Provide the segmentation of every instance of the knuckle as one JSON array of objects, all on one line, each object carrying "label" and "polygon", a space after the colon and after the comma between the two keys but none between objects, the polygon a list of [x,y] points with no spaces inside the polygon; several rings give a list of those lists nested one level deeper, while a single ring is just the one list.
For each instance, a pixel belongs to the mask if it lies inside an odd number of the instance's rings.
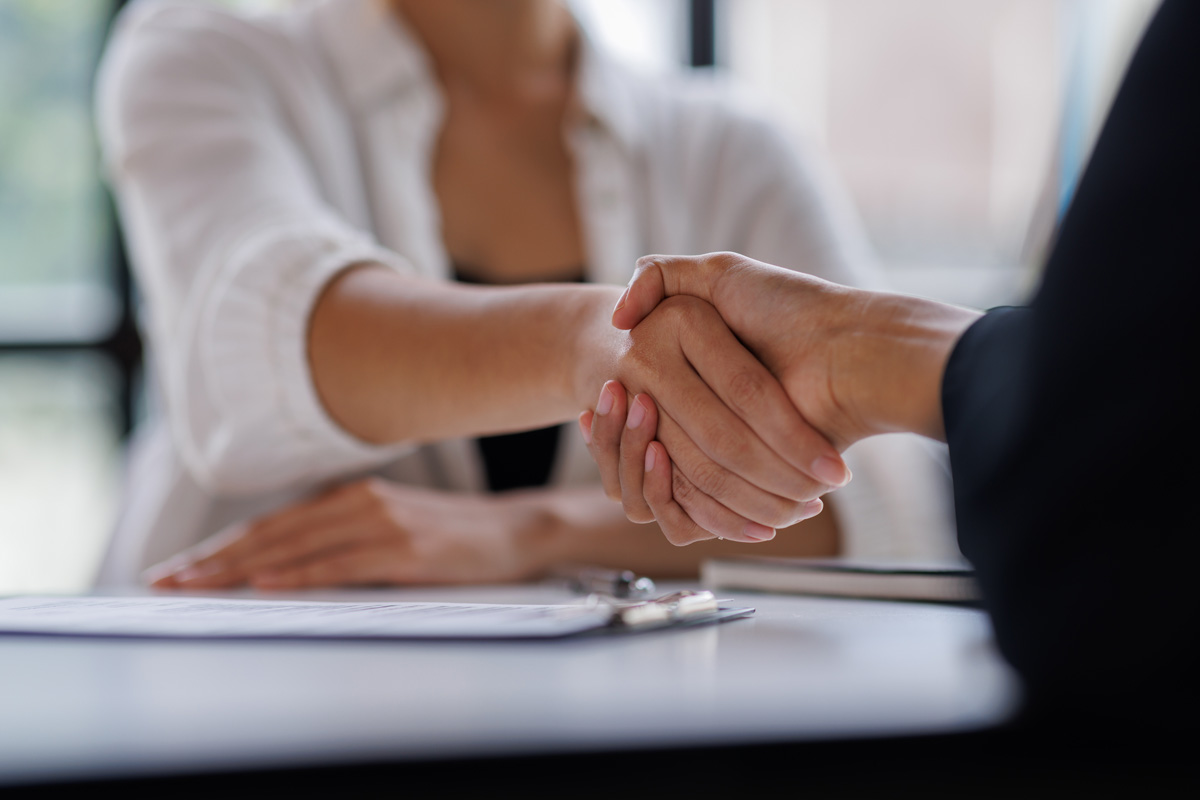
[{"label": "knuckle", "polygon": [[741,264],[746,258],[740,254],[730,251],[718,251],[707,255],[706,260],[710,265],[720,270],[725,270]]},{"label": "knuckle", "polygon": [[658,316],[657,321],[675,327],[685,326],[691,319],[696,312],[697,307],[703,306],[703,301],[693,297],[684,295],[677,295],[665,298],[653,312]]},{"label": "knuckle", "polygon": [[742,369],[737,371],[730,379],[727,389],[729,400],[735,411],[742,412],[758,411],[763,405],[767,390],[765,380],[763,376],[751,370]]},{"label": "knuckle", "polygon": [[705,441],[708,445],[705,452],[711,452],[721,459],[725,463],[741,468],[748,463],[750,452],[750,445],[743,432],[731,425],[711,424],[704,431]]},{"label": "knuckle", "polygon": [[790,527],[805,518],[803,510],[806,504],[802,502],[790,502],[774,496],[771,501],[772,507],[768,512],[765,519],[757,521],[770,527],[778,529]]},{"label": "knuckle", "polygon": [[689,502],[695,497],[698,491],[695,485],[677,470],[672,470],[672,493],[676,501],[682,504]]},{"label": "knuckle", "polygon": [[[628,340],[618,357],[617,372],[627,380],[634,376],[645,374],[646,370],[653,367],[657,360],[657,354],[661,345],[661,337],[657,335],[655,329],[660,318],[656,316],[661,306],[652,311],[649,317],[630,332]],[[605,417],[596,414],[596,423],[600,424]]]},{"label": "knuckle", "polygon": [[706,461],[693,468],[690,477],[695,488],[707,495],[714,498],[725,497],[729,488],[729,474],[727,470],[711,461]]},{"label": "knuckle", "polygon": [[607,414],[599,417],[595,439],[599,441],[604,448],[610,451],[615,451],[619,444],[626,414],[621,413],[620,407],[615,403],[613,409]]},{"label": "knuckle", "polygon": [[664,535],[671,544],[675,546],[680,547],[690,544],[696,540],[695,524],[689,521],[685,524],[660,525]]}]

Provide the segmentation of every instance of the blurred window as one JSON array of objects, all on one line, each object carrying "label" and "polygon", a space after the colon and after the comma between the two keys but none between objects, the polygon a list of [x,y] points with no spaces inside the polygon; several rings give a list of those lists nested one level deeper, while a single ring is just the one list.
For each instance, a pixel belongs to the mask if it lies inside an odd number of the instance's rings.
[{"label": "blurred window", "polygon": [[726,0],[719,6],[718,61],[738,78],[764,93],[805,138],[826,149],[851,192],[879,256],[899,289],[983,307],[1018,300],[1027,289],[1064,198],[1068,197],[1136,38],[1156,3],[1143,0]]},{"label": "blurred window", "polygon": [[123,287],[113,260],[114,230],[112,216],[100,181],[91,118],[92,74],[114,6],[111,0],[3,0],[0,4],[0,592],[72,590],[87,584],[112,517],[119,455],[122,383],[113,347],[125,313]]},{"label": "blurred window", "polygon": [[682,0],[569,0],[568,4],[582,24],[595,39],[618,58],[639,68],[655,71],[668,71],[689,63],[690,47],[689,24],[690,5]]},{"label": "blurred window", "polygon": [[102,338],[111,330],[118,312],[107,259],[112,231],[103,192],[98,181],[98,165],[91,123],[91,77],[113,4],[108,0],[75,0],[71,2],[36,0],[5,0],[0,5],[0,338],[7,342],[90,341]]}]

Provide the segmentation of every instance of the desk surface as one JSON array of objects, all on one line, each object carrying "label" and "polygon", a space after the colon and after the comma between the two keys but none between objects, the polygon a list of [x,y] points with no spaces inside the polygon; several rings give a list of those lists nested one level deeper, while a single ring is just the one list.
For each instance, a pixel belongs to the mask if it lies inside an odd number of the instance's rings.
[{"label": "desk surface", "polygon": [[[211,770],[261,769],[379,759],[395,761],[759,743],[966,731],[996,724],[1008,716],[1015,702],[1015,682],[992,648],[987,618],[976,609],[932,605],[721,593],[758,610],[754,618],[700,628],[547,642],[204,642],[49,638],[0,636],[0,784],[78,778],[125,777]],[[305,595],[322,599],[453,600],[475,602],[556,602],[568,598],[556,588],[525,586]]]}]

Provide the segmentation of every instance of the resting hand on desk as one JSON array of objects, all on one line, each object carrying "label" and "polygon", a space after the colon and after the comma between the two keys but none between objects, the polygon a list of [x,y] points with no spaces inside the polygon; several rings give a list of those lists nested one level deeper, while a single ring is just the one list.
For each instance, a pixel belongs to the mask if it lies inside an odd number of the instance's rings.
[{"label": "resting hand on desk", "polygon": [[[861,438],[886,432],[916,432],[938,440],[944,438],[940,398],[941,377],[956,340],[979,315],[975,312],[923,299],[845,287],[729,252],[693,257],[651,255],[640,260],[633,280],[614,311],[613,325],[636,332],[652,310],[680,295],[711,302],[728,328],[775,375],[806,423],[822,433],[839,452]],[[679,501],[679,482],[672,479],[671,450],[654,441],[654,401],[639,395],[627,422],[619,415],[582,415],[581,427],[608,486],[614,486],[631,520],[657,519],[669,539],[682,545],[704,537],[705,522],[689,514]],[[776,445],[793,452],[801,443],[786,441]],[[818,450],[808,456],[820,459]]]},{"label": "resting hand on desk", "polygon": [[[244,524],[234,526],[146,572],[157,589],[222,589],[245,585],[263,589],[297,589],[353,585],[383,585],[492,583],[537,579],[562,564],[597,564],[666,578],[695,576],[704,558],[736,555],[743,544],[713,541],[704,548],[681,550],[641,525],[631,524],[597,487],[539,489],[490,495],[455,493],[404,486],[375,478],[357,481]],[[823,517],[806,522],[774,541],[755,548],[780,556],[827,557],[839,553],[839,534],[833,520]]]},{"label": "resting hand on desk", "polygon": [[217,589],[245,585],[263,589],[294,589],[348,585],[389,584],[448,584],[502,582],[529,578],[542,569],[537,549],[526,545],[521,532],[533,530],[526,506],[493,496],[460,494],[417,488],[373,478],[350,483],[245,524],[230,527],[147,573],[156,588]]}]

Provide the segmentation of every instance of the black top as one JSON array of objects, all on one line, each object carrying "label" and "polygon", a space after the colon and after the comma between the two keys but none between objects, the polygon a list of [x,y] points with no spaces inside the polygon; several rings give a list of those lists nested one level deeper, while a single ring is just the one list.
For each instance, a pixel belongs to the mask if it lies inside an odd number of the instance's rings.
[{"label": "black top", "polygon": [[999,646],[1026,683],[1031,719],[1132,738],[1195,724],[1200,623],[1200,523],[1194,494],[1200,483],[1197,386],[1200,369],[1200,326],[1195,308],[1200,286],[1200,2],[1165,0],[1135,55],[1049,257],[1042,285],[1028,308],[993,310],[969,329],[953,351],[943,382],[943,407],[951,458],[960,548],[976,567]]},{"label": "black top", "polygon": [[[489,489],[494,492],[515,489],[544,486],[549,480],[552,471],[563,425],[555,425],[550,427],[520,432],[481,437],[477,438],[477,446],[484,464]],[[490,283],[478,277],[478,271],[459,265],[455,265],[455,277],[463,283],[484,284]],[[564,273],[578,275],[583,274],[581,269]]]}]

